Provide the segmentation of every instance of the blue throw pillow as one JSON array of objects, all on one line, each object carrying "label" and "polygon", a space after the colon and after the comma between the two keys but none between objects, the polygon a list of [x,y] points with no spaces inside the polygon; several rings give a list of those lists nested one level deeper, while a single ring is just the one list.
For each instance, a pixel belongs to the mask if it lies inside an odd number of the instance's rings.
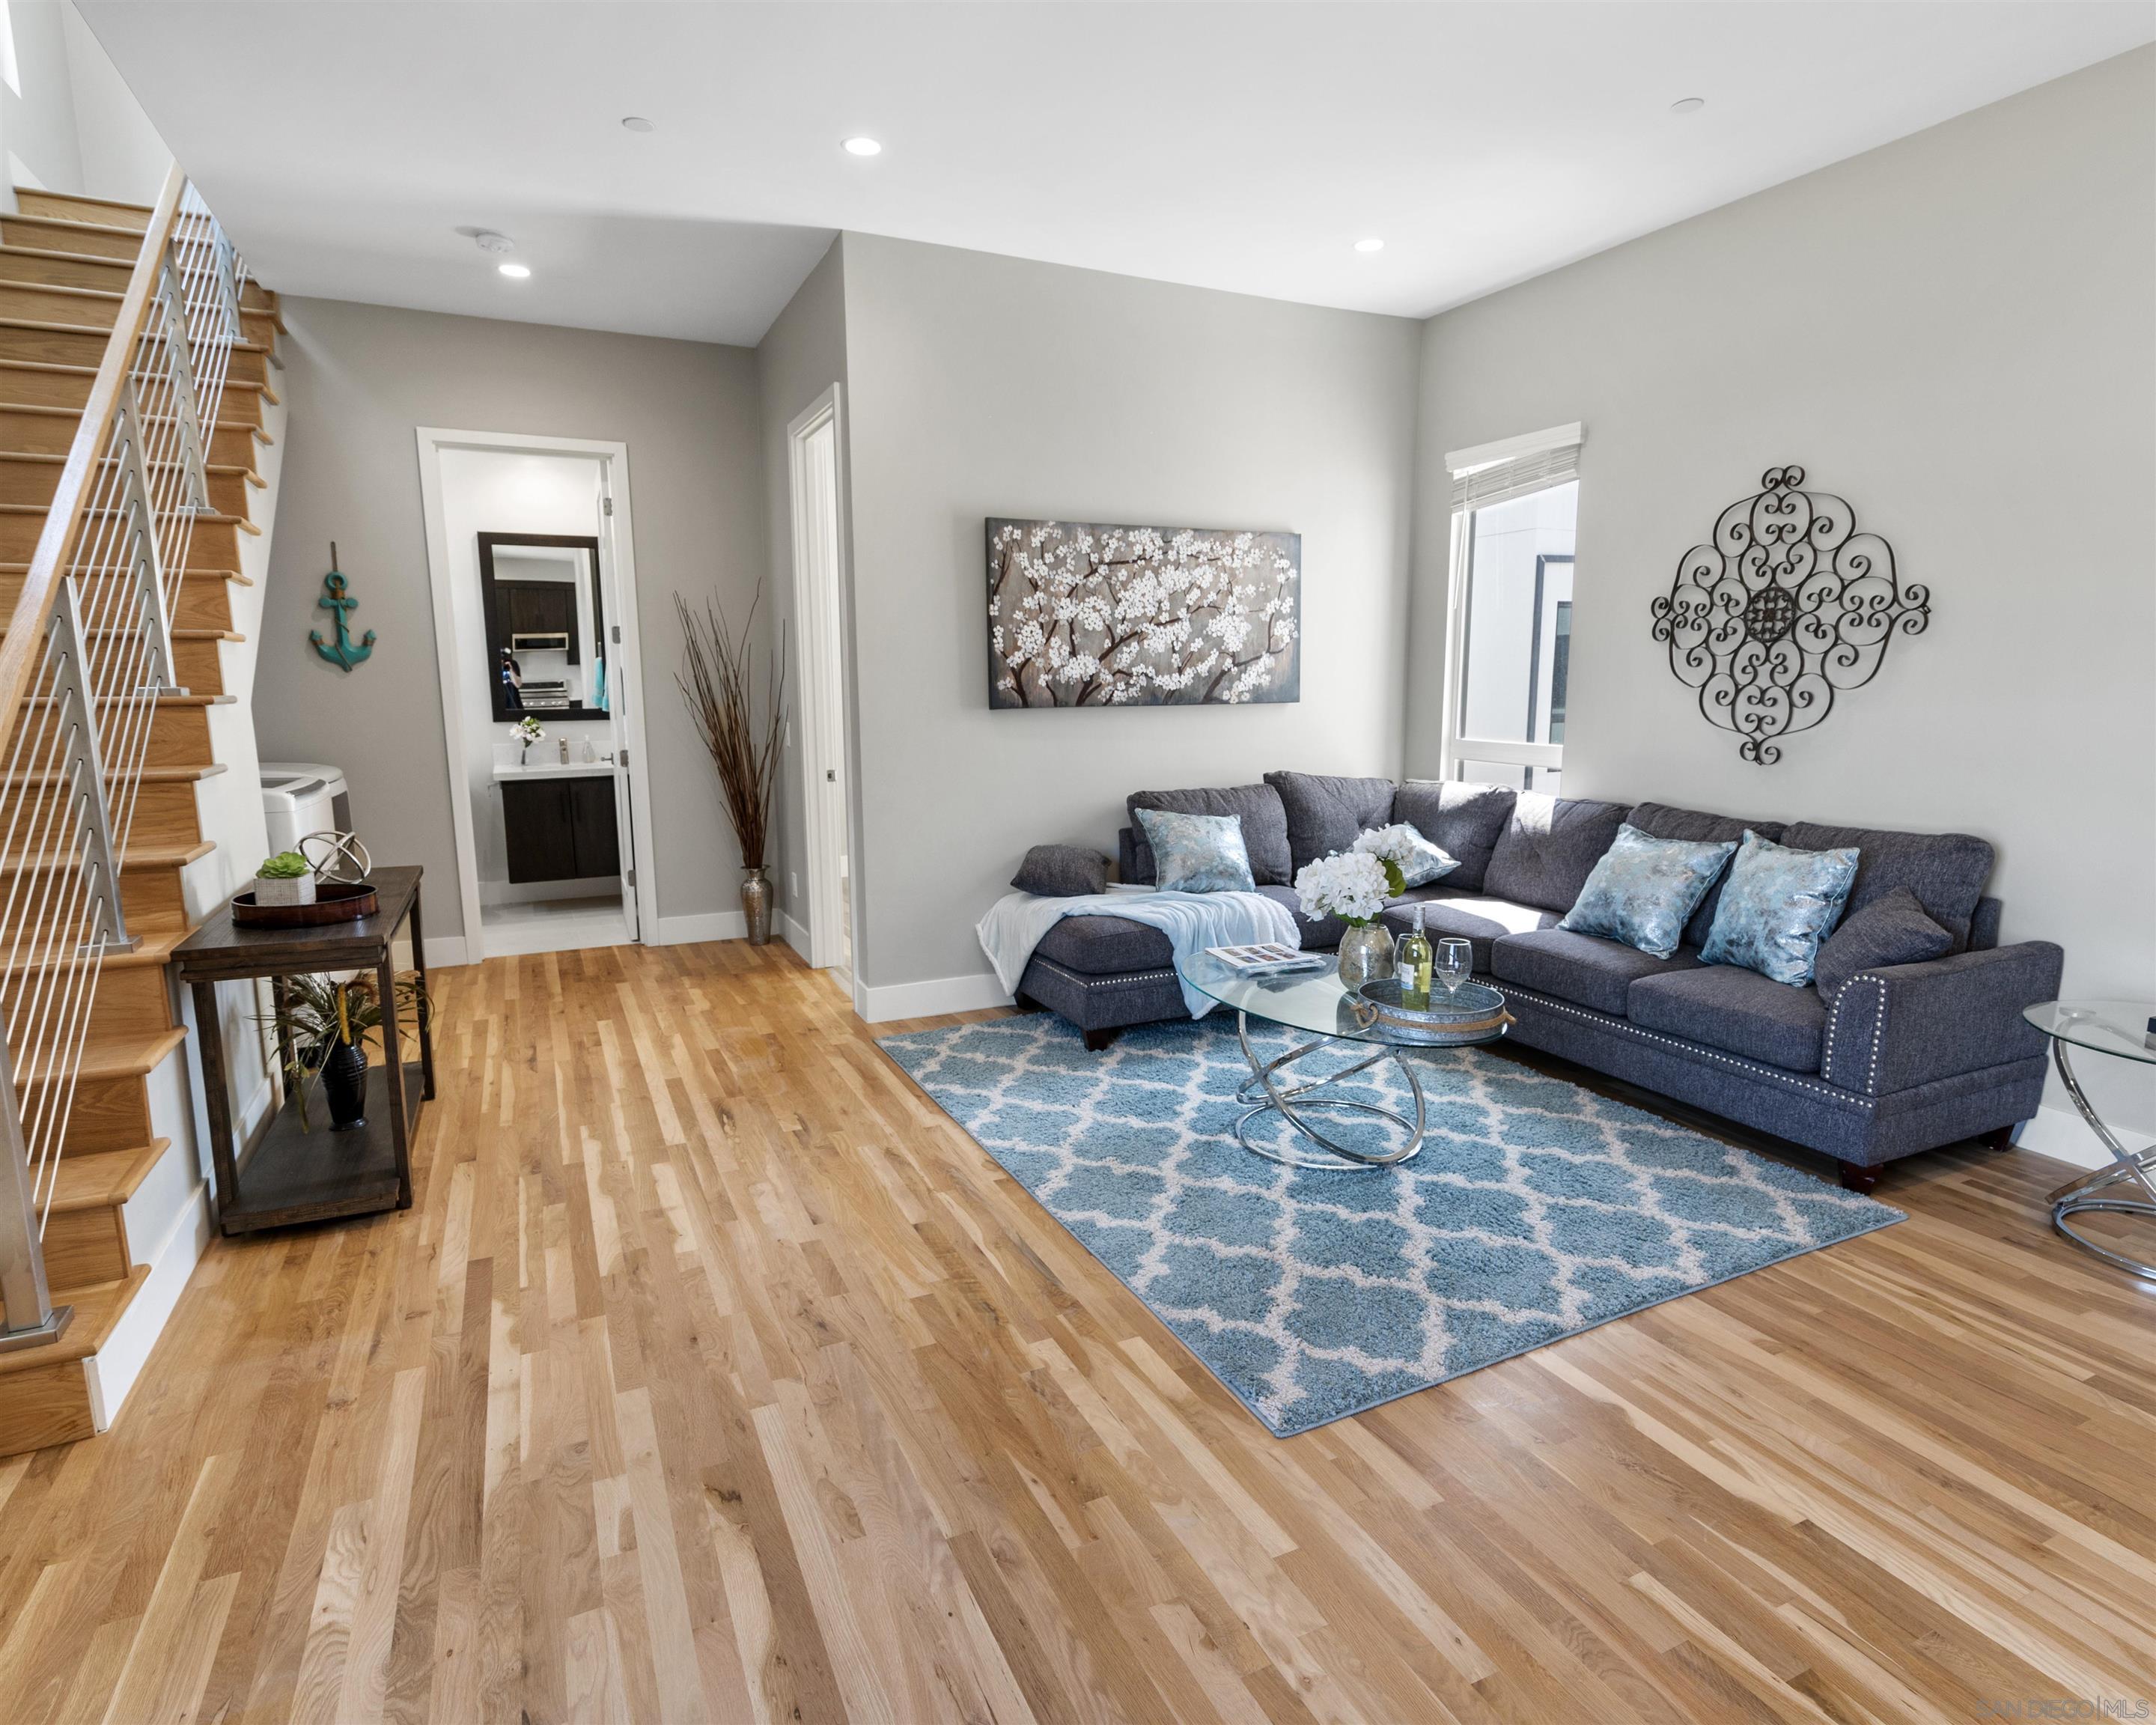
[{"label": "blue throw pillow", "polygon": [[1702,963],[1745,967],[1785,985],[1804,986],[1812,983],[1819,947],[1835,927],[1856,876],[1860,852],[1854,847],[1815,851],[1798,850],[1761,838],[1748,829],[1723,890],[1702,957]]},{"label": "blue throw pillow", "polygon": [[1404,889],[1432,883],[1459,868],[1460,860],[1431,841],[1410,823],[1399,822],[1363,832],[1353,843],[1353,850],[1373,854],[1394,864],[1400,870]]},{"label": "blue throw pillow", "polygon": [[1670,958],[1678,949],[1686,924],[1737,848],[1736,843],[1661,839],[1625,823],[1609,849],[1595,864],[1573,906],[1558,926],[1563,930],[1612,938],[1658,958]]},{"label": "blue throw pillow", "polygon": [[1155,858],[1157,889],[1194,893],[1228,891],[1254,891],[1255,884],[1240,823],[1237,816],[1189,814],[1139,807],[1133,811]]}]

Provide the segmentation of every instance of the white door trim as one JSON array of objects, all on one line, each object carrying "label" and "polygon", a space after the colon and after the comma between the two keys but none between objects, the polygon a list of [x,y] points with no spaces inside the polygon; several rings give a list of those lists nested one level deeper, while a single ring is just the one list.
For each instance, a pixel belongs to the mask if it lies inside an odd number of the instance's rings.
[{"label": "white door trim", "polygon": [[454,610],[439,456],[446,449],[587,455],[603,464],[605,491],[614,499],[615,614],[624,633],[613,659],[613,700],[625,672],[628,691],[625,716],[633,811],[631,841],[636,861],[635,901],[640,929],[657,928],[658,872],[650,827],[650,810],[628,451],[623,442],[419,426],[416,429],[444,726],[444,762],[449,786],[465,951],[469,963],[486,956],[481,922],[475,829],[465,783],[465,742],[458,680],[461,660]]},{"label": "white door trim", "polygon": [[[842,391],[835,382],[789,423],[788,429],[788,476],[803,739],[799,756],[807,857],[809,964],[824,969],[839,963],[840,921],[839,857],[857,858],[850,837],[851,775],[844,720],[845,679],[843,619],[846,588],[843,511],[844,445]],[[832,434],[832,520],[824,525],[810,521],[805,505],[808,439],[828,424]],[[811,536],[827,525],[831,542],[827,579],[811,581],[803,552]],[[856,866],[846,871],[849,891],[860,873]],[[835,784],[822,777],[827,769],[841,773]]]}]

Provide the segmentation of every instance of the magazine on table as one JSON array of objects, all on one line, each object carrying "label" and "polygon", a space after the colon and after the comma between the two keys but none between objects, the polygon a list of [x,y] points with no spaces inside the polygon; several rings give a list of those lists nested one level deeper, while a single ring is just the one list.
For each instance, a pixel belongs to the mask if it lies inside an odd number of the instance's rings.
[{"label": "magazine on table", "polygon": [[1240,976],[1254,978],[1322,972],[1328,966],[1323,955],[1308,952],[1276,942],[1207,947],[1206,953]]}]

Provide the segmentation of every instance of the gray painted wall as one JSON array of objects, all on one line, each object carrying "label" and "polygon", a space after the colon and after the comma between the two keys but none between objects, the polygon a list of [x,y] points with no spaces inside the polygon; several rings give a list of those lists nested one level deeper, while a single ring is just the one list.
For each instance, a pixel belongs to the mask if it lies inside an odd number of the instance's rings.
[{"label": "gray painted wall", "polygon": [[[1576,419],[1585,422],[1564,789],[1569,795],[1662,799],[1732,812],[1979,833],[1996,843],[2007,939],[2042,937],[2066,945],[2069,993],[2156,996],[2156,423],[2150,391],[2156,361],[2156,50],[2138,50],[1437,317],[1424,332],[1414,638],[1418,665],[1442,663],[1449,508],[1443,451]],[[1933,588],[1930,632],[1895,643],[1884,672],[1766,768],[1740,762],[1733,737],[1706,724],[1649,635],[1649,601],[1666,590],[1679,557],[1770,465],[1795,461],[1894,546],[1903,577]],[[1437,769],[1440,687],[1435,675],[1410,684],[1406,755],[1411,771]],[[2138,1125],[2156,1131],[2156,1087],[2093,1055],[2083,1069]]]},{"label": "gray painted wall", "polygon": [[[791,421],[834,382],[844,387],[848,375],[843,244],[836,239],[780,315],[757,350],[770,583],[764,614],[784,626],[793,726],[780,775],[777,820],[779,856],[774,875],[782,907],[807,932],[811,920],[806,882],[793,891],[794,878],[804,866],[806,844],[800,716],[803,688],[793,565],[791,499],[788,428]],[[845,454],[840,450],[842,539],[845,530]],[[848,423],[842,400],[841,437]]]},{"label": "gray painted wall", "polygon": [[[1246,782],[1274,768],[1375,774],[1399,768],[1415,408],[1417,324],[848,233],[843,241],[850,421],[860,799],[860,978],[871,989],[987,973],[972,928],[1031,844],[1073,839],[1111,850],[1126,793],[1140,788]],[[1304,649],[1300,705],[992,712],[987,707],[983,521],[989,515],[1296,531],[1302,534]]]},{"label": "gray painted wall", "polygon": [[[304,299],[286,299],[282,388],[291,410],[255,691],[256,726],[264,757],[335,762],[351,778],[357,824],[379,860],[422,864],[437,886],[429,898],[429,933],[460,934],[451,811],[414,429],[418,425],[617,440],[628,444],[662,919],[737,909],[738,852],[723,817],[715,777],[672,683],[680,639],[672,594],[746,608],[763,563],[764,534],[755,356],[750,350]],[[331,539],[360,605],[353,623],[379,635],[373,658],[349,675],[321,661],[306,645]]]}]

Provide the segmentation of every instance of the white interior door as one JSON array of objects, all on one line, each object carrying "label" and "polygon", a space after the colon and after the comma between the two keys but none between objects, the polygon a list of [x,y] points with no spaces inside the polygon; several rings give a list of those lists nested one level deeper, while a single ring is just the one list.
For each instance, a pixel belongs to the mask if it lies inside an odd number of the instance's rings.
[{"label": "white interior door", "polygon": [[603,653],[620,864],[622,911],[631,941],[639,940],[634,789],[629,768],[629,704],[632,696],[619,649],[625,627],[615,550],[615,521],[610,473],[603,465],[600,488],[600,518],[596,535],[599,549],[598,583],[607,612]]},{"label": "white interior door", "polygon": [[789,426],[793,555],[801,656],[803,797],[811,964],[818,968],[851,965],[846,916],[848,803],[844,695],[839,462],[839,399],[835,385]]}]

